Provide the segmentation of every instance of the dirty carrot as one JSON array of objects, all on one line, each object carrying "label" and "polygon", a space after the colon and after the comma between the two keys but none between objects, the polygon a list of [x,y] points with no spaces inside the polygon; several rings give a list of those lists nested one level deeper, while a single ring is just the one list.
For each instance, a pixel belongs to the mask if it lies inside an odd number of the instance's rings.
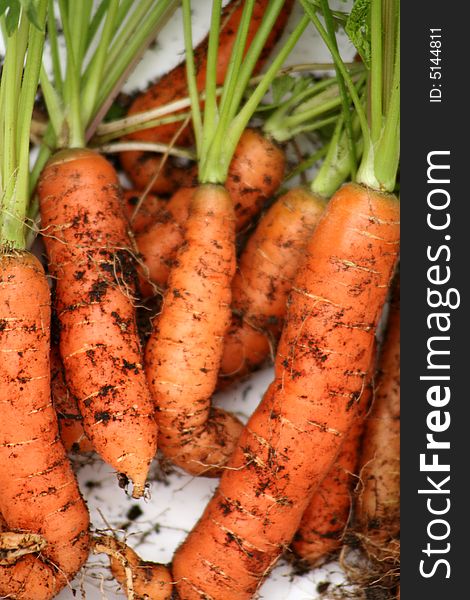
[{"label": "dirty carrot", "polygon": [[[56,53],[60,68],[54,69],[54,86],[44,67],[41,73],[41,81],[52,133],[50,146],[60,150],[50,158],[41,173],[37,186],[43,238],[48,256],[50,270],[56,281],[55,307],[60,324],[60,352],[69,391],[77,399],[85,432],[94,448],[116,471],[132,481],[134,498],[143,496],[149,466],[156,452],[157,426],[154,416],[155,409],[143,368],[143,357],[137,330],[135,309],[136,287],[136,264],[117,174],[106,158],[84,147],[113,95],[117,93],[131,62],[155,36],[156,29],[176,5],[175,0],[160,0],[154,3],[140,0],[125,5],[118,18],[119,2],[107,3],[104,12],[103,32],[89,57],[88,27],[96,12],[69,10],[65,2],[59,2],[60,23],[64,33],[66,50],[65,65],[60,65],[58,49]],[[48,24],[51,30],[56,28],[53,12]]]},{"label": "dirty carrot", "polygon": [[222,476],[219,487],[200,520],[173,558],[173,573],[180,595],[189,600],[205,596],[221,600],[229,594],[238,600],[251,598],[268,572],[292,538],[313,493],[327,472],[354,417],[354,408],[367,376],[373,350],[375,330],[397,259],[399,234],[399,212],[397,199],[352,183],[342,187],[331,200],[308,245],[305,261],[294,281],[288,313],[275,362],[275,379],[260,405],[250,419]]},{"label": "dirty carrot", "polygon": [[[229,168],[225,186],[233,201],[236,220],[236,230],[240,232],[261,209],[265,203],[278,188],[283,178],[285,169],[285,156],[281,149],[255,129],[245,129],[237,146]],[[167,204],[167,210],[160,213],[158,220],[136,236],[136,242],[143,266],[140,272],[140,287],[144,297],[154,293],[154,283],[161,288],[165,288],[171,266],[174,262],[177,251],[183,242],[184,226],[188,213],[193,189],[182,187],[173,196]]]},{"label": "dirty carrot", "polygon": [[125,591],[128,599],[172,600],[174,596],[174,584],[170,571],[166,566],[156,563],[142,560],[135,551],[123,542],[108,536],[101,536],[94,540],[94,550],[96,554],[103,553],[108,555],[112,574]]},{"label": "dirty carrot", "polygon": [[249,240],[240,258],[239,267],[232,283],[232,303],[233,319],[224,341],[224,352],[219,373],[219,377],[228,381],[246,375],[262,363],[270,354],[274,356],[277,342],[282,328],[286,307],[286,302],[296,270],[304,254],[307,243],[325,207],[325,201],[301,188],[295,188],[282,196],[274,203],[262,218],[257,228]]},{"label": "dirty carrot", "polygon": [[66,383],[64,369],[60,355],[59,347],[55,344],[52,344],[50,357],[51,369],[51,392],[52,402],[58,418],[59,430],[62,442],[66,450],[74,452],[89,452],[93,451],[93,447],[86,435],[83,428],[83,418],[79,410],[77,401],[70,392]]},{"label": "dirty carrot", "polygon": [[142,495],[149,465],[156,452],[156,428],[153,404],[143,371],[141,350],[137,331],[133,297],[135,293],[135,271],[117,176],[113,168],[103,157],[88,149],[62,150],[53,156],[41,174],[38,187],[43,236],[48,256],[50,270],[56,280],[55,306],[60,324],[60,352],[65,369],[68,389],[77,399],[82,416],[84,429],[95,450],[120,473],[124,473],[133,482],[135,496]]},{"label": "dirty carrot", "polygon": [[[359,454],[365,419],[371,404],[373,382],[368,381],[361,392],[357,405],[357,413],[353,424],[347,433],[339,453],[330,470],[315,492],[302,518],[299,528],[296,533],[292,545],[293,550],[304,563],[313,566],[328,559],[341,545],[351,517],[354,494],[353,490],[358,480],[358,472]],[[374,377],[375,351],[369,376]]]},{"label": "dirty carrot", "polygon": [[2,16],[2,29],[6,51],[0,81],[0,192],[0,399],[2,410],[0,422],[0,500],[2,559],[0,566],[0,597],[24,600],[48,600],[54,597],[82,567],[89,553],[89,517],[59,435],[57,420],[51,401],[49,349],[50,345],[50,293],[44,270],[38,259],[26,250],[26,218],[30,206],[29,135],[33,107],[36,94],[45,35],[44,31],[48,0],[30,2],[29,10],[21,9],[14,18],[10,8],[8,28]]},{"label": "dirty carrot", "polygon": [[360,480],[357,486],[357,499],[355,511],[355,528],[361,541],[369,556],[377,560],[392,563],[398,559],[399,549],[400,513],[400,329],[399,286],[398,281],[393,292],[387,328],[382,348],[377,377],[374,401],[371,413],[366,422],[360,461]]},{"label": "dirty carrot", "polygon": [[276,58],[266,77],[239,111],[243,93],[260,52],[283,5],[281,0],[271,2],[242,66],[244,44],[254,5],[253,0],[245,4],[232,62],[219,106],[216,101],[216,53],[221,13],[221,0],[214,0],[209,41],[206,95],[203,120],[195,78],[190,21],[191,9],[189,0],[184,0],[183,9],[188,78],[199,163],[199,185],[194,193],[185,227],[185,238],[172,269],[162,307],[146,349],[146,372],[157,406],[157,417],[161,431],[159,446],[172,460],[191,473],[217,475],[230,455],[242,427],[236,418],[223,411],[211,409],[210,399],[215,387],[223,348],[223,337],[230,323],[231,281],[235,271],[235,217],[233,201],[227,190],[223,187],[235,149],[247,124],[278,69],[306,26],[306,20],[302,21]]},{"label": "dirty carrot", "polygon": [[46,539],[46,546],[37,554],[23,556],[11,566],[0,566],[0,596],[33,600],[51,599],[76,573],[87,559],[89,551],[88,513],[60,439],[57,421],[50,398],[49,347],[50,325],[50,295],[43,269],[38,260],[30,254],[23,251],[11,250],[0,255],[0,347],[2,355],[1,381],[2,397],[2,416],[0,428],[0,475],[2,483],[0,498],[0,510],[10,530],[38,533]]},{"label": "dirty carrot", "polygon": [[157,221],[161,212],[165,209],[168,203],[154,194],[150,193],[146,195],[141,203],[141,192],[137,190],[132,189],[130,190],[124,190],[124,209],[130,223],[133,234],[139,233]]},{"label": "dirty carrot", "polygon": [[[188,89],[185,64],[182,63],[165,75],[155,84],[149,87],[143,94],[139,94],[129,109],[129,114],[142,112],[188,96]],[[236,41],[236,36],[243,14],[244,2],[233,0],[222,10],[221,25],[216,67],[216,85],[222,85],[226,77],[233,48]],[[158,155],[141,152],[126,152],[121,154],[121,164],[138,189],[144,189],[151,177],[157,170],[161,159]],[[287,23],[293,4],[293,0],[287,0],[274,24],[253,72],[260,71]],[[167,172],[160,174],[151,190],[157,193],[172,193],[179,187],[188,183],[178,178],[185,176],[185,168],[171,167],[171,160]],[[134,133],[128,136],[131,139],[169,143],[178,129],[178,123],[172,123]],[[194,51],[196,71],[196,83],[199,93],[204,89],[207,70],[208,37]],[[253,14],[248,30],[246,48],[250,46],[260,25],[268,4],[268,0],[262,0],[255,3]],[[188,145],[193,140],[189,126],[178,139],[178,145]]]}]

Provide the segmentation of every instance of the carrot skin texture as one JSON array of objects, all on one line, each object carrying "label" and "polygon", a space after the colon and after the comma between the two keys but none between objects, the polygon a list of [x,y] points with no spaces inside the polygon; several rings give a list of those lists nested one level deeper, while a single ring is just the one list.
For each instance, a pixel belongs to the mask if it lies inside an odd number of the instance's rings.
[{"label": "carrot skin texture", "polygon": [[124,190],[124,207],[126,215],[129,221],[133,233],[136,234],[142,231],[157,221],[161,212],[165,210],[168,202],[151,193],[147,194],[138,211],[134,216],[135,209],[139,200],[141,192],[137,190],[132,189],[128,190]]},{"label": "carrot skin texture", "polygon": [[79,410],[77,401],[70,392],[66,384],[64,368],[60,356],[60,352],[58,346],[53,344],[51,348],[50,360],[51,364],[51,392],[52,402],[58,418],[59,431],[62,442],[66,450],[79,453],[88,452],[92,452],[94,449],[83,428],[83,419]]},{"label": "carrot skin texture", "polygon": [[372,395],[372,388],[370,382],[364,389],[358,402],[357,415],[354,423],[346,435],[337,458],[328,473],[315,492],[303,516],[292,545],[294,551],[304,562],[313,566],[324,560],[341,546],[343,536],[350,518],[353,500],[353,488],[357,480],[359,454],[364,425],[364,421],[369,408]]},{"label": "carrot skin texture", "polygon": [[[225,186],[233,201],[236,220],[236,230],[241,231],[261,209],[266,202],[275,192],[283,180],[285,168],[285,156],[282,150],[256,130],[246,129],[242,135],[230,165],[228,176]],[[144,297],[154,294],[155,290],[152,282],[161,288],[165,288],[171,267],[174,263],[177,251],[184,239],[184,226],[189,213],[189,207],[194,189],[182,187],[173,196],[167,205],[167,210],[162,212],[157,222],[137,235],[136,242],[145,268],[140,270],[140,288]]]},{"label": "carrot skin texture", "polygon": [[399,283],[393,290],[387,327],[379,363],[375,396],[371,412],[366,422],[360,461],[360,477],[362,485],[358,486],[359,491],[356,506],[356,528],[361,534],[361,539],[365,548],[371,557],[389,561],[398,560],[399,550],[400,512],[400,318]]},{"label": "carrot skin texture", "polygon": [[274,349],[280,336],[287,307],[287,298],[291,288],[293,279],[303,256],[309,239],[326,205],[325,201],[304,188],[293,188],[276,201],[261,219],[257,228],[248,241],[239,261],[239,266],[232,284],[232,306],[233,316],[231,326],[225,337],[224,350],[219,376],[221,385],[249,373],[262,364],[270,354],[275,355]]},{"label": "carrot skin texture", "polygon": [[[144,93],[138,95],[128,111],[129,115],[149,110],[183,98],[188,96],[187,80],[185,63],[182,63],[164,76]],[[220,33],[216,77],[216,84],[221,86],[224,82],[243,9],[243,1],[236,7],[232,1],[223,11],[221,19],[222,28]],[[158,155],[134,151],[121,153],[121,164],[137,188],[143,189],[157,169],[161,159]],[[293,0],[287,0],[270,34],[256,66],[254,74],[261,70],[276,42],[283,32],[293,5]],[[181,124],[177,122],[129,134],[128,139],[170,143]],[[206,75],[208,37],[195,50],[194,56],[197,76],[197,86],[200,93],[204,90]],[[258,0],[255,4],[247,40],[248,49],[260,24],[269,0]],[[158,177],[151,190],[157,193],[171,193],[177,189],[178,176],[175,177],[174,170],[162,177]],[[188,126],[178,138],[177,144],[181,146],[189,146],[192,142],[191,130]],[[185,170],[180,168],[180,176],[185,177]],[[186,180],[179,185],[189,185]]]},{"label": "carrot skin texture", "polygon": [[156,452],[157,429],[152,398],[146,383],[132,297],[135,292],[135,269],[130,253],[131,246],[116,173],[105,159],[91,150],[76,149],[61,152],[54,156],[42,172],[38,186],[44,240],[52,273],[56,279],[56,309],[60,324],[60,351],[70,392],[77,398],[85,432],[96,450],[110,465],[133,481],[135,496],[143,494],[148,468]]},{"label": "carrot skin texture", "polygon": [[221,186],[206,184],[199,187],[194,194],[186,226],[185,241],[178,254],[176,264],[171,272],[161,311],[146,347],[145,362],[147,376],[157,408],[157,419],[160,433],[159,446],[163,454],[192,474],[218,474],[218,469],[209,467],[225,463],[241,430],[239,421],[224,411],[211,409],[210,400],[216,384],[223,343],[223,337],[230,321],[231,282],[235,269],[235,232],[233,204],[227,191]]},{"label": "carrot skin texture", "polygon": [[0,595],[26,600],[44,600],[54,597],[76,573],[86,561],[89,552],[88,513],[59,436],[57,420],[50,398],[49,346],[50,342],[50,293],[42,266],[34,256],[28,253],[11,251],[0,255],[0,347],[2,351],[2,362],[0,370],[0,383],[2,391],[2,418],[0,422],[0,477],[2,484],[0,499],[0,511],[8,529],[29,531],[43,535],[48,543],[39,557],[32,554],[24,556],[11,567],[0,566]]},{"label": "carrot skin texture", "polygon": [[355,414],[353,407],[361,391],[371,363],[375,330],[397,258],[399,238],[399,211],[397,198],[380,194],[354,184],[348,184],[340,189],[331,200],[308,245],[305,261],[295,279],[275,364],[275,379],[243,431],[236,448],[221,478],[219,487],[198,523],[174,555],[173,572],[179,594],[187,600],[205,597],[217,600],[229,597],[238,600],[251,598],[271,568],[293,537],[313,493],[329,469]]},{"label": "carrot skin texture", "polygon": [[154,600],[172,600],[173,596],[174,586],[171,574],[168,568],[160,564],[142,560],[134,550],[122,542],[113,539],[111,542],[114,550],[118,552],[123,561],[119,560],[116,556],[110,559],[110,566],[112,574],[128,595],[125,569],[123,563],[124,561],[127,568],[131,569],[133,584],[133,588],[136,599],[143,598]]}]

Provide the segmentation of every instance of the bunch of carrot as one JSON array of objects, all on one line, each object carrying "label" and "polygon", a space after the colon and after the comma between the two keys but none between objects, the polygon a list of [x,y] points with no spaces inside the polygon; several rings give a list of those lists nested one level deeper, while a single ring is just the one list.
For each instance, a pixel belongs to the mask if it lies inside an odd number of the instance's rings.
[{"label": "bunch of carrot", "polygon": [[[0,351],[7,357],[0,371],[6,417],[0,427],[0,469],[4,483],[0,497],[0,596],[29,599],[53,598],[85,562],[91,549],[110,555],[112,572],[131,598],[238,600],[253,598],[269,571],[289,546],[304,563],[315,564],[337,551],[350,527],[373,562],[397,565],[398,557],[399,309],[394,295],[386,338],[376,361],[376,332],[399,259],[399,202],[394,193],[398,163],[399,81],[399,1],[370,0],[369,14],[354,6],[346,26],[353,40],[368,18],[371,36],[359,45],[365,64],[346,67],[338,52],[335,21],[345,17],[330,10],[327,0],[300,1],[304,13],[262,76],[258,76],[290,15],[294,0],[212,2],[210,35],[193,51],[190,0],[182,0],[186,61],[134,100],[124,121],[100,125],[130,70],[178,3],[172,0],[105,0],[78,5],[73,0],[12,2],[0,14],[8,42],[0,87],[2,216],[0,222]],[[145,494],[149,467],[158,451],[191,475],[220,476],[220,484],[197,524],[175,554],[170,568],[141,560],[132,549],[112,538],[90,536],[88,514],[65,451],[97,452],[131,488],[135,499]],[[275,377],[245,427],[235,415],[211,405],[212,394],[272,359]],[[311,22],[331,51],[336,75],[325,79],[278,77],[283,63]],[[295,172],[325,158],[311,185],[280,189],[286,177],[285,141],[318,131],[324,147]],[[39,81],[49,118],[35,167],[29,172],[29,127]],[[26,219],[38,218],[53,290],[52,300],[42,264],[27,251]],[[136,188],[124,193],[113,165],[95,147],[121,135],[114,148]],[[139,332],[137,304],[156,305],[150,333]],[[46,31],[50,42],[52,77],[41,63]],[[66,46],[66,64],[61,63],[56,16],[60,19]],[[178,166],[170,157],[175,154],[197,159],[191,168]],[[264,120],[262,128],[253,128],[254,115]],[[273,98],[262,102],[271,86]]]}]

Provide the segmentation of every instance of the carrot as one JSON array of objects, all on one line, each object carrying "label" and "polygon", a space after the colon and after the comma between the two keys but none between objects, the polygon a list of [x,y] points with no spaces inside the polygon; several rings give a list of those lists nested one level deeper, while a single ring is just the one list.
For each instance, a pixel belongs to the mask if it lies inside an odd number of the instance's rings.
[{"label": "carrot", "polygon": [[165,455],[192,474],[218,474],[217,466],[225,463],[241,430],[238,420],[221,410],[210,410],[210,398],[216,383],[224,335],[230,320],[230,285],[235,269],[234,216],[231,198],[222,186],[206,184],[195,191],[186,225],[185,243],[178,253],[175,267],[171,271],[161,311],[146,347],[145,362],[148,381],[157,406],[157,416],[160,432],[159,447]]},{"label": "carrot", "polygon": [[50,339],[50,294],[43,268],[37,259],[26,251],[4,250],[0,256],[0,348],[2,355],[0,378],[2,405],[2,418],[0,422],[0,478],[2,482],[0,497],[0,510],[8,530],[41,535],[47,543],[38,553],[21,556],[14,564],[0,567],[0,596],[25,600],[46,600],[56,595],[84,564],[89,552],[88,513],[58,434],[57,419],[51,404],[50,395],[49,347]]},{"label": "carrot", "polygon": [[249,240],[240,258],[239,267],[232,284],[232,308],[233,314],[231,326],[225,337],[224,344],[224,352],[219,373],[219,377],[226,382],[249,373],[261,364],[270,354],[275,355],[274,349],[281,332],[286,308],[286,302],[296,271],[309,239],[325,206],[324,200],[302,188],[294,188],[279,198],[262,218],[257,228]]},{"label": "carrot", "polygon": [[[128,111],[129,115],[149,110],[188,96],[188,87],[184,62],[165,75],[144,93],[137,96]],[[244,2],[233,0],[223,9],[215,76],[217,85],[222,85],[225,80],[236,35],[241,20]],[[160,157],[141,152],[129,151],[121,154],[121,164],[137,188],[143,189],[158,168]],[[293,5],[293,0],[287,0],[274,25],[256,64],[254,72],[260,71],[284,28]],[[169,143],[179,127],[179,123],[171,123],[129,134],[128,139]],[[206,82],[208,37],[194,51],[197,90],[201,93]],[[268,0],[258,0],[255,5],[247,36],[246,49],[250,46],[259,27],[268,4]],[[152,187],[152,191],[159,193],[167,193],[175,191],[178,186],[175,180],[173,167],[169,167],[170,171],[157,179]],[[178,145],[188,145],[193,141],[189,127],[178,137]],[[187,181],[179,183],[187,186]],[[178,171],[183,175],[184,169]]]},{"label": "carrot", "polygon": [[391,304],[386,335],[382,349],[373,406],[366,423],[360,461],[360,482],[355,514],[357,531],[368,554],[376,559],[391,562],[398,560],[399,547],[398,542],[400,526],[400,346],[399,284],[397,280]]},{"label": "carrot", "polygon": [[[128,597],[132,597],[136,600],[169,600],[173,599],[174,585],[170,571],[166,566],[156,563],[142,560],[135,551],[124,543],[113,538],[102,536],[95,544],[95,552],[108,554],[110,561],[111,573],[124,589]],[[130,595],[131,589],[133,596]]]},{"label": "carrot", "polygon": [[102,157],[91,150],[73,149],[59,152],[47,164],[40,177],[38,188],[44,241],[49,259],[50,270],[56,279],[56,308],[60,324],[60,351],[70,392],[77,398],[85,432],[96,450],[110,465],[133,481],[135,497],[142,496],[149,465],[155,454],[157,433],[152,399],[145,380],[134,310],[135,269],[130,255],[131,245],[123,212],[117,176],[111,165]]},{"label": "carrot", "polygon": [[300,526],[296,533],[292,546],[296,554],[306,563],[314,565],[325,559],[340,547],[351,515],[353,495],[353,486],[357,481],[359,453],[365,418],[369,407],[372,394],[372,387],[370,381],[362,391],[358,404],[355,422],[347,433],[338,455],[332,467],[314,494],[302,518]]},{"label": "carrot", "polygon": [[173,573],[180,596],[188,600],[205,597],[215,600],[229,598],[240,600],[251,598],[296,531],[313,493],[330,467],[355,414],[353,408],[362,390],[373,351],[375,330],[397,257],[399,235],[397,198],[352,183],[342,187],[331,200],[308,245],[305,261],[295,279],[287,316],[276,357],[274,381],[242,433],[236,448],[221,478],[219,487],[200,520],[173,557]]},{"label": "carrot", "polygon": [[93,451],[93,447],[86,435],[83,428],[83,419],[78,408],[77,400],[73,397],[68,388],[65,379],[64,369],[60,355],[59,347],[53,343],[51,350],[50,358],[51,368],[51,392],[52,402],[58,417],[59,431],[63,445],[67,451],[78,452],[80,453]]},{"label": "carrot", "polygon": [[[193,195],[185,228],[185,237],[171,272],[161,311],[146,349],[146,374],[157,405],[157,417],[161,433],[159,446],[165,455],[190,473],[216,475],[231,453],[242,427],[237,419],[224,411],[211,410],[210,399],[215,387],[223,349],[223,338],[230,322],[231,282],[235,269],[235,220],[234,203],[228,191],[223,187],[236,147],[253,112],[266,92],[278,68],[307,26],[307,20],[303,19],[277,56],[269,71],[237,115],[243,92],[238,77],[246,85],[261,49],[283,5],[283,0],[274,0],[270,5],[243,66],[241,53],[236,53],[218,107],[215,96],[216,54],[220,23],[220,0],[213,1],[208,55],[212,64],[208,65],[204,119],[202,118],[196,86],[191,34],[191,0],[183,0],[183,15],[188,77],[199,162],[199,185]],[[254,5],[252,0],[243,12],[238,42],[242,48]],[[220,111],[221,119],[213,119]],[[238,83],[236,94],[231,92]]]},{"label": "carrot", "polygon": [[[242,230],[247,224],[261,209],[265,203],[279,187],[283,179],[285,167],[285,157],[280,148],[257,131],[252,129],[246,129],[241,136],[230,165],[225,186],[232,198],[235,210],[237,231]],[[177,250],[183,242],[184,224],[187,218],[193,189],[183,187],[177,191],[167,205],[167,211],[162,211],[157,222],[138,234],[136,240],[144,267],[141,272],[140,287],[144,296],[148,296],[155,292],[152,283],[165,288],[170,269],[175,259]]]},{"label": "carrot", "polygon": [[154,194],[149,193],[145,197],[142,203],[140,203],[141,192],[137,190],[132,189],[128,190],[124,190],[124,204],[125,212],[131,225],[131,228],[134,234],[139,233],[152,224],[157,220],[160,214],[167,207],[167,202]]}]

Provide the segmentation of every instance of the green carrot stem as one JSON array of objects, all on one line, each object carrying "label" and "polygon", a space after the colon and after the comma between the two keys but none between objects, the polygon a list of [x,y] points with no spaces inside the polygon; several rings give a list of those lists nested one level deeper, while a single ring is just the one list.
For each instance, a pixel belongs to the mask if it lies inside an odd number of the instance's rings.
[{"label": "green carrot stem", "polygon": [[364,147],[363,152],[363,156],[368,156],[371,152],[371,145],[370,132],[365,111],[361,101],[359,95],[339,53],[312,7],[308,0],[300,0],[305,11],[315,26],[327,47],[333,59],[335,66],[341,74],[347,87],[355,108],[360,123]]},{"label": "green carrot stem", "polygon": [[63,127],[65,118],[65,114],[63,109],[60,95],[50,81],[44,65],[41,65],[40,78],[42,91],[48,114],[57,139],[61,137]]},{"label": "green carrot stem", "polygon": [[43,29],[39,31],[35,26],[29,25],[29,42],[20,95],[17,128],[19,133],[17,161],[18,169],[16,174],[15,209],[17,215],[26,215],[29,198],[29,149],[30,145],[29,132],[34,105],[35,97],[38,86],[45,35],[44,29],[46,20],[47,6],[47,0],[39,0],[37,8],[38,20]]},{"label": "green carrot stem", "polygon": [[106,63],[106,70],[110,69],[116,62],[125,48],[131,43],[134,35],[145,23],[148,16],[147,14],[156,0],[141,0],[136,3],[138,5],[128,17],[125,27],[120,31],[120,35],[116,37],[108,51]]},{"label": "green carrot stem", "polygon": [[202,131],[201,149],[199,155],[201,159],[207,155],[208,149],[212,141],[219,119],[216,92],[217,84],[216,79],[217,67],[218,45],[222,4],[221,0],[213,0],[212,5],[211,19],[208,44],[206,77],[205,88],[205,100]]},{"label": "green carrot stem", "polygon": [[197,85],[192,36],[191,9],[191,4],[190,0],[183,0],[182,4],[183,8],[183,21],[184,37],[186,57],[186,70],[189,96],[191,103],[191,113],[195,138],[197,155],[198,159],[202,150],[202,142],[203,128],[202,119],[199,96]]},{"label": "green carrot stem", "polygon": [[59,6],[64,34],[67,50],[67,63],[66,76],[64,84],[64,104],[68,108],[67,121],[69,127],[67,147],[83,147],[85,143],[83,129],[81,119],[80,96],[80,69],[75,60],[74,51],[74,41],[69,21],[68,10],[68,6],[65,0],[59,0]]},{"label": "green carrot stem", "polygon": [[309,22],[308,17],[303,17],[290,35],[284,46],[278,53],[263,78],[252,93],[243,107],[231,122],[221,143],[212,145],[205,161],[200,167],[199,176],[201,182],[223,183],[227,175],[229,164],[239,140],[251,117],[267,91],[278,71],[306,28]]},{"label": "green carrot stem", "polygon": [[375,158],[375,172],[382,189],[391,192],[394,190],[399,159],[399,137],[400,109],[400,25],[398,19],[396,30],[396,40],[395,63],[390,98],[388,105],[388,109],[385,124],[381,138],[378,143]]},{"label": "green carrot stem", "polygon": [[260,26],[244,58],[243,63],[237,78],[237,85],[234,90],[231,100],[228,121],[233,119],[239,107],[248,84],[261,52],[271,31],[283,5],[285,0],[272,0],[267,7]]},{"label": "green carrot stem", "polygon": [[119,0],[111,0],[98,46],[90,63],[89,76],[84,85],[81,96],[82,110],[82,122],[86,124],[90,119],[94,109],[102,77],[109,44],[113,34],[119,4]]},{"label": "green carrot stem", "polygon": [[[352,125],[352,120],[350,108],[350,100],[348,96],[346,86],[340,70],[335,65],[341,99],[344,124],[347,136],[349,147],[348,157],[349,156],[351,177],[354,181],[356,175],[357,155]],[[327,0],[321,0],[321,4],[328,34],[337,52],[339,52],[336,38],[335,27],[333,16]]]},{"label": "green carrot stem", "polygon": [[101,24],[110,4],[110,0],[101,0],[99,5],[90,21],[87,33],[86,42],[86,49],[88,50]]},{"label": "green carrot stem", "polygon": [[47,26],[47,30],[51,53],[54,82],[54,87],[56,92],[59,97],[63,97],[63,80],[60,59],[58,39],[54,8],[54,0],[49,0],[48,5]]},{"label": "green carrot stem", "polygon": [[371,135],[372,143],[375,144],[378,140],[381,133],[383,122],[382,97],[382,4],[382,0],[371,0],[371,62],[370,83],[371,91],[370,95]]},{"label": "green carrot stem", "polygon": [[[116,93],[116,89],[124,82],[124,76],[132,62],[137,60],[139,55],[156,35],[158,31],[163,25],[165,21],[177,6],[177,0],[159,0],[146,17],[143,23],[138,24],[137,30],[133,32],[132,37],[121,51],[114,63],[109,65],[109,54],[105,66],[104,71],[105,75],[100,86],[100,91],[95,104],[93,119],[97,114],[103,105]],[[126,31],[129,24],[126,22]]]}]

